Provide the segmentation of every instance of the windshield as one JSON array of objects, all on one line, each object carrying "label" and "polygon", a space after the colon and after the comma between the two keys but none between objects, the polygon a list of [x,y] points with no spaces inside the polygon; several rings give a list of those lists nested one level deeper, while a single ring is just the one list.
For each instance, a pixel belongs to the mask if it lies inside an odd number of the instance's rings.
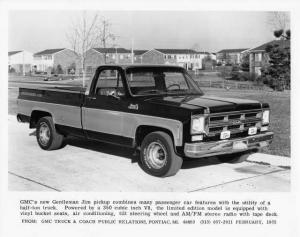
[{"label": "windshield", "polygon": [[162,94],[198,94],[203,94],[195,82],[191,78],[184,70],[179,68],[159,67],[147,67],[143,68],[137,67],[139,68],[128,68],[126,71],[126,75],[128,83],[130,90],[133,95],[139,95]]}]

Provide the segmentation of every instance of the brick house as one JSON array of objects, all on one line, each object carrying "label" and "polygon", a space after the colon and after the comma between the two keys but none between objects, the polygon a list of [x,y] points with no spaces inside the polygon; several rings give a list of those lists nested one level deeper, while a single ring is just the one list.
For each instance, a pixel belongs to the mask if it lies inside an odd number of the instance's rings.
[{"label": "brick house", "polygon": [[33,60],[33,53],[23,50],[19,51],[12,51],[8,52],[8,72],[11,72],[22,73],[24,76],[26,72],[27,73],[31,72],[32,68]]},{"label": "brick house", "polygon": [[192,70],[196,71],[197,70],[202,69],[202,61],[203,59],[207,54],[203,52],[198,52],[194,50],[188,49],[152,49],[143,54],[143,63],[154,64],[166,64],[177,65],[185,68],[188,70]]},{"label": "brick house", "polygon": [[216,58],[218,63],[227,64],[239,64],[241,63],[242,55],[249,49],[245,48],[240,48],[242,49],[224,49],[218,52],[217,51]]},{"label": "brick house", "polygon": [[261,76],[261,68],[268,64],[269,59],[268,55],[265,50],[268,45],[277,45],[281,48],[285,48],[290,47],[290,40],[274,40],[267,43],[261,45],[257,47],[253,48],[249,50],[249,65],[250,73],[254,73],[259,76],[260,74]]},{"label": "brick house", "polygon": [[78,57],[76,53],[73,51],[69,49],[65,48],[61,48],[59,49],[47,49],[40,52],[34,54],[33,57],[33,61],[35,70],[41,72],[48,72],[48,73],[54,70],[54,71],[60,66],[63,72],[63,73],[67,73],[72,69],[74,70],[76,66],[76,61]]},{"label": "brick house", "polygon": [[149,50],[133,50],[134,56],[134,63],[143,63],[143,54],[147,52]]},{"label": "brick house", "polygon": [[148,64],[165,64],[165,57],[164,53],[161,52],[155,49],[152,49],[143,54],[143,63]]},{"label": "brick house", "polygon": [[[128,64],[132,63],[132,59],[131,50],[128,50],[124,48],[91,48],[93,49],[89,49],[86,53],[86,59],[85,61],[86,73],[93,73],[96,68],[100,65],[105,63],[104,57],[106,57],[106,64]],[[78,68],[82,68],[81,67],[78,61]]]}]

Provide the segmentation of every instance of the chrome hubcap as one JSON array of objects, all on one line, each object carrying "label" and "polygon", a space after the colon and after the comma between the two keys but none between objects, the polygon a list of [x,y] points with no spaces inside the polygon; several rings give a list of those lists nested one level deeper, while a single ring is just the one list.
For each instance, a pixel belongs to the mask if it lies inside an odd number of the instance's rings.
[{"label": "chrome hubcap", "polygon": [[43,146],[47,145],[50,139],[50,130],[48,126],[45,122],[43,122],[40,124],[39,133],[39,141]]},{"label": "chrome hubcap", "polygon": [[146,150],[146,159],[148,164],[152,167],[156,169],[158,169],[162,168],[165,164],[167,160],[167,154],[166,150],[160,143],[156,142],[153,142],[149,144]]}]

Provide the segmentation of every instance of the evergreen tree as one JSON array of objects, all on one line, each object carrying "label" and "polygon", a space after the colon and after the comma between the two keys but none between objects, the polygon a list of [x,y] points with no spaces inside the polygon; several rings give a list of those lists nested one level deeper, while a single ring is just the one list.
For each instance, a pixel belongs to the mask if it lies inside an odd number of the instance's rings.
[{"label": "evergreen tree", "polygon": [[[290,48],[289,44],[282,44],[284,45],[288,45],[284,47],[280,46],[280,40],[279,43],[272,44],[267,46],[265,50],[268,55],[269,59],[268,63],[262,70],[262,80],[272,88],[275,90],[284,90],[284,88],[290,88]],[[282,40],[290,40],[290,34],[291,36],[290,30],[285,31],[281,30],[274,31],[274,36]]]}]

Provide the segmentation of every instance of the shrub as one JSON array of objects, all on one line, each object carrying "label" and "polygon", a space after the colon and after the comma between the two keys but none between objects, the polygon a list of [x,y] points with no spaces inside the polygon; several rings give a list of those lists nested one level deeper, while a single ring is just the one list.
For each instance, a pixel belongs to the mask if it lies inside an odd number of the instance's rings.
[{"label": "shrub", "polygon": [[17,71],[12,67],[9,68],[9,73],[15,73]]},{"label": "shrub", "polygon": [[268,85],[275,90],[279,90],[280,91],[284,90],[284,88],[290,88],[290,47],[288,46],[284,48],[279,45],[280,44],[277,44],[273,45],[268,45],[266,48],[266,53],[267,51],[269,57],[269,61],[267,65],[263,68],[261,69],[262,77],[263,82]]},{"label": "shrub", "polygon": [[243,71],[233,71],[231,74],[231,80],[244,81],[251,81],[256,82],[257,75],[254,73],[247,72]]},{"label": "shrub", "polygon": [[64,73],[62,68],[60,64],[59,63],[56,67],[55,74],[63,74]]}]

